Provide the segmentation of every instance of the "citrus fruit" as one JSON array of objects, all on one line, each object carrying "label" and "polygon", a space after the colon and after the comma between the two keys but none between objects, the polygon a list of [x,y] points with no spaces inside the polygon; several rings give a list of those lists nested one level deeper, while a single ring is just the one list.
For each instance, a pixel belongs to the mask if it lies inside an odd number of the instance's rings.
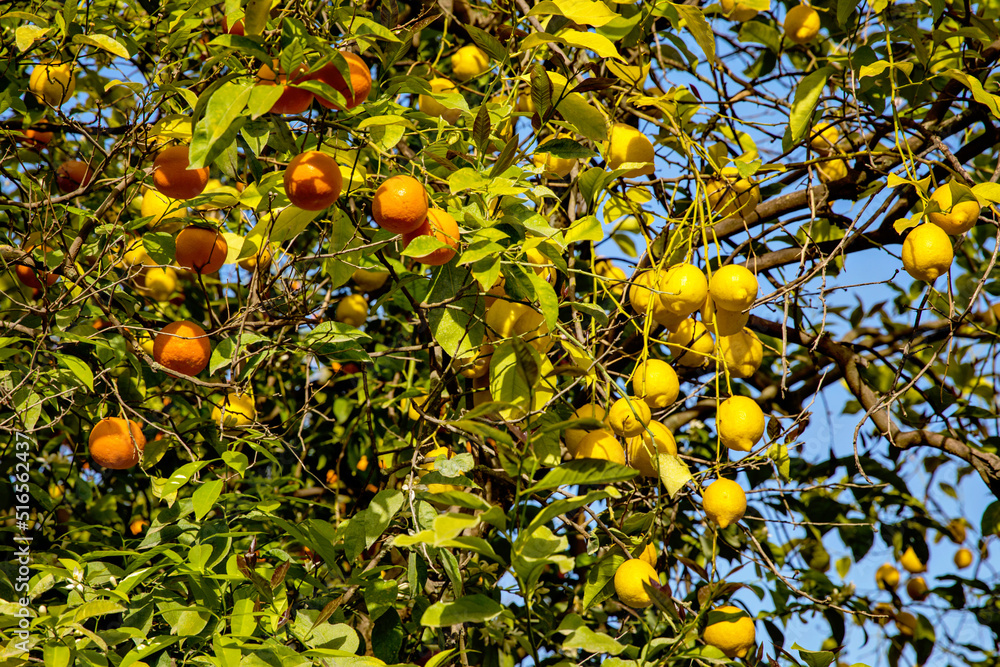
[{"label": "citrus fruit", "polygon": [[[22,265],[17,265],[15,269],[15,273],[21,283],[28,287],[35,289],[41,289],[43,280],[46,286],[51,286],[58,280],[59,276],[53,273],[47,271],[37,270],[41,267],[45,266],[45,261],[31,257],[37,268],[33,269]],[[30,254],[35,248],[29,247],[23,251]]]},{"label": "citrus fruit", "polygon": [[547,282],[551,284],[555,281],[556,271],[549,258],[536,248],[531,248],[525,251],[525,257],[532,266],[533,271]]},{"label": "citrus fruit", "polygon": [[633,437],[641,434],[649,423],[651,419],[651,412],[649,406],[643,401],[635,397],[622,397],[615,401],[608,412],[607,419],[609,426],[617,435],[625,437]]},{"label": "citrus fruit", "polygon": [[[428,452],[425,456],[426,462],[420,466],[424,471],[417,476],[422,479],[426,473],[436,469],[436,460],[453,458],[454,454],[451,450],[443,446],[439,446]],[[430,483],[426,485],[428,493],[434,494],[452,491],[460,491],[461,487],[457,485],[434,483]]]},{"label": "citrus fruit", "polygon": [[638,129],[623,123],[616,123],[611,126],[606,150],[609,169],[614,170],[627,163],[643,163],[642,166],[630,170],[625,173],[625,177],[636,178],[645,175],[652,175],[655,171],[654,161],[655,155],[653,144],[647,136]]},{"label": "citrus fruit", "polygon": [[452,70],[455,78],[461,81],[465,81],[486,72],[489,68],[489,57],[478,46],[472,45],[468,45],[460,48],[451,57]]},{"label": "citrus fruit", "polygon": [[255,402],[252,394],[244,394],[237,392],[230,392],[221,400],[219,405],[213,406],[212,415],[212,421],[216,424],[226,428],[232,428],[252,425],[256,418]]},{"label": "citrus fruit", "polygon": [[614,577],[614,583],[616,594],[622,603],[634,609],[646,608],[652,605],[652,599],[645,589],[643,584],[648,582],[650,586],[659,587],[659,577],[654,567],[645,561],[637,558],[624,561],[618,568]]},{"label": "citrus fruit", "polygon": [[145,249],[141,238],[135,238],[129,241],[120,261],[115,265],[121,268],[131,269],[137,266],[141,268],[154,263]]},{"label": "citrus fruit", "polygon": [[346,60],[350,81],[350,89],[343,74],[333,62],[328,63],[308,77],[311,80],[317,80],[331,87],[342,95],[345,101],[343,105],[339,102],[317,95],[316,99],[323,106],[329,109],[350,110],[367,100],[371,90],[372,80],[370,69],[361,57],[353,53],[345,51],[340,51],[340,55]]},{"label": "citrus fruit", "polygon": [[61,62],[47,61],[35,66],[29,76],[29,90],[40,103],[44,103],[57,108],[68,101],[75,89],[74,69],[71,62]]},{"label": "citrus fruit", "polygon": [[947,273],[954,258],[952,242],[947,233],[938,224],[924,223],[912,229],[904,240],[902,250],[902,257],[904,268],[914,279],[931,283],[941,275]]},{"label": "citrus fruit", "polygon": [[741,23],[748,21],[757,16],[758,10],[748,6],[744,3],[733,0],[720,0],[720,7],[725,17],[731,20]]},{"label": "citrus fruit", "polygon": [[640,315],[645,315],[649,308],[650,301],[655,294],[653,290],[657,280],[657,274],[653,271],[642,271],[633,276],[633,279],[629,288],[629,302],[634,312]]},{"label": "citrus fruit", "polygon": [[813,127],[810,133],[810,147],[815,151],[826,156],[835,150],[836,145],[840,138],[840,132],[836,125],[825,123],[819,123]]},{"label": "citrus fruit", "polygon": [[679,318],[685,318],[691,315],[702,307],[708,294],[709,284],[704,272],[693,265],[688,263],[682,263],[671,267],[663,274],[659,281],[659,299],[664,308],[673,316]]},{"label": "citrus fruit", "polygon": [[730,449],[739,451],[748,452],[759,442],[765,432],[765,415],[755,400],[748,397],[742,396],[732,396],[721,403],[718,409],[716,417],[716,424],[721,443]]},{"label": "citrus fruit", "polygon": [[706,644],[718,648],[729,658],[745,658],[752,652],[755,642],[755,626],[753,621],[745,611],[735,606],[725,605],[709,611],[707,615],[707,625],[702,637]]},{"label": "citrus fruit", "polygon": [[691,318],[683,320],[667,338],[668,348],[678,364],[690,367],[702,366],[714,352],[715,345],[711,335],[703,324]]},{"label": "citrus fruit", "polygon": [[278,114],[301,114],[309,108],[313,100],[313,94],[309,91],[294,85],[306,80],[307,67],[303,64],[295,68],[291,75],[287,75],[278,65],[278,61],[274,60],[271,66],[263,65],[257,72],[257,85],[268,86],[281,86],[281,95],[268,112]]},{"label": "citrus fruit", "polygon": [[352,294],[345,297],[338,303],[335,315],[336,321],[348,324],[354,327],[359,327],[363,325],[367,319],[369,310],[367,301],[361,294]]},{"label": "citrus fruit", "polygon": [[425,255],[414,258],[419,262],[426,265],[442,265],[447,263],[455,256],[460,238],[459,226],[453,216],[441,209],[429,209],[423,223],[414,230],[403,234],[403,244],[404,250],[415,239],[420,236],[433,236],[446,245],[446,247],[436,249]]},{"label": "citrus fruit", "polygon": [[847,177],[849,172],[846,161],[838,158],[830,161],[822,162],[817,165],[818,173],[820,181],[824,183],[831,183]]},{"label": "citrus fruit", "polygon": [[50,143],[54,137],[54,133],[37,130],[33,128],[27,128],[21,135],[23,138],[22,143],[37,150],[40,150]]},{"label": "citrus fruit", "polygon": [[167,324],[155,338],[153,346],[153,356],[156,362],[177,373],[190,376],[195,376],[208,365],[211,353],[211,346],[206,333],[200,326],[192,322],[183,320]]},{"label": "citrus fruit", "polygon": [[187,213],[186,207],[179,201],[166,196],[154,189],[147,189],[143,194],[139,214],[143,217],[152,217],[151,226],[155,227],[166,220],[186,217]]},{"label": "citrus fruit", "polygon": [[526,311],[515,320],[513,327],[513,333],[533,347],[541,354],[546,354],[554,343],[544,316],[541,312],[535,310],[529,306]]},{"label": "citrus fruit", "polygon": [[915,633],[917,627],[918,621],[916,617],[908,612],[903,611],[896,614],[894,621],[901,635],[912,637]]},{"label": "citrus fruit", "polygon": [[139,535],[143,530],[149,523],[146,519],[136,519],[130,523],[129,528],[130,532],[134,535]]},{"label": "citrus fruit", "polygon": [[270,246],[265,244],[257,250],[254,254],[239,260],[238,266],[246,271],[253,272],[259,269],[261,273],[266,273],[269,269],[273,261],[273,254]]},{"label": "citrus fruit", "polygon": [[115,417],[101,419],[92,429],[89,438],[90,459],[99,465],[107,469],[122,470],[133,467],[140,461],[146,441],[139,424],[133,421]]},{"label": "citrus fruit", "polygon": [[[444,105],[429,94],[421,94],[418,98],[418,109],[429,116],[439,117],[443,118],[449,123],[454,124],[458,119],[461,114],[461,110],[445,107]],[[454,83],[448,79],[439,77],[431,79],[428,83],[431,89],[431,93],[440,93],[447,94],[459,92]]]},{"label": "citrus fruit", "polygon": [[423,185],[410,175],[396,175],[383,182],[375,192],[372,202],[372,216],[380,227],[394,234],[405,234],[419,228],[427,218],[429,203],[428,195]]},{"label": "citrus fruit", "polygon": [[608,283],[607,288],[616,296],[620,298],[624,293],[627,276],[624,270],[613,264],[610,260],[604,259],[596,262],[594,266],[594,273],[602,278]]},{"label": "citrus fruit", "polygon": [[216,230],[195,226],[190,226],[179,232],[175,240],[176,248],[175,258],[178,264],[183,267],[194,271],[200,274],[209,274],[217,272],[224,265],[228,252],[228,245],[223,235]]},{"label": "citrus fruit", "polygon": [[875,577],[878,587],[887,590],[895,590],[900,582],[900,575],[897,569],[891,563],[885,563],[877,569]]},{"label": "citrus fruit", "polygon": [[912,574],[918,574],[926,571],[926,564],[921,561],[912,547],[908,547],[904,552],[900,559],[900,563],[904,569]]},{"label": "citrus fruit", "polygon": [[751,330],[745,328],[742,332],[729,336],[721,336],[718,341],[718,350],[726,369],[733,377],[743,379],[751,377],[761,366],[763,358],[763,346],[756,334]]},{"label": "citrus fruit", "polygon": [[[561,158],[544,151],[544,144],[541,144],[534,154],[533,159],[534,165],[543,169],[544,173],[561,178],[565,178],[577,163],[577,159],[571,158]],[[560,134],[555,139],[568,138],[568,134]]]},{"label": "citrus fruit", "polygon": [[500,299],[496,299],[486,311],[485,323],[488,337],[492,340],[500,340],[512,337],[514,333],[514,325],[519,318],[532,309],[525,304]]},{"label": "citrus fruit", "polygon": [[381,288],[385,283],[389,277],[390,273],[383,271],[375,271],[363,268],[358,268],[352,275],[352,280],[359,289],[366,292],[372,292]]},{"label": "citrus fruit", "polygon": [[[589,418],[598,420],[606,423],[606,411],[601,405],[593,404],[588,404],[577,409],[569,419],[582,419]],[[570,454],[575,456],[579,444],[586,435],[592,431],[588,430],[575,428],[567,428],[563,434],[563,440]]]},{"label": "citrus fruit", "polygon": [[66,193],[74,192],[80,188],[89,185],[93,180],[94,175],[88,164],[79,160],[67,160],[58,167],[56,174],[56,183],[61,192]]},{"label": "citrus fruit", "polygon": [[709,285],[709,291],[716,307],[733,312],[742,312],[750,309],[758,295],[759,287],[758,282],[753,273],[743,266],[729,264],[720,268],[713,273]]},{"label": "citrus fruit", "polygon": [[318,151],[308,151],[295,156],[285,169],[283,179],[286,193],[292,205],[307,211],[322,211],[336,202],[341,193],[343,177],[335,159]]},{"label": "citrus fruit", "polygon": [[947,535],[955,544],[962,544],[966,538],[967,531],[965,522],[961,519],[953,519],[948,522],[946,528],[948,532]]},{"label": "citrus fruit", "polygon": [[786,38],[797,44],[805,44],[815,38],[820,28],[820,17],[818,11],[807,5],[801,4],[788,10],[783,26]]},{"label": "citrus fruit", "polygon": [[455,359],[460,374],[469,379],[473,379],[485,376],[489,369],[492,358],[492,354],[495,348],[492,344],[484,343],[462,356]]},{"label": "citrus fruit", "polygon": [[167,197],[175,199],[190,199],[202,193],[207,185],[209,177],[209,170],[207,166],[195,169],[189,168],[189,150],[187,145],[179,145],[163,149],[156,157],[153,164],[153,180],[155,189]]},{"label": "citrus fruit", "polygon": [[970,566],[973,561],[973,554],[968,548],[960,548],[955,554],[954,559],[954,563],[958,569],[964,569]]},{"label": "citrus fruit", "polygon": [[713,211],[725,218],[736,216],[745,218],[752,213],[760,202],[760,189],[751,179],[740,178],[735,170],[725,168],[720,177],[714,178],[706,182],[705,189],[708,202]]},{"label": "citrus fruit", "polygon": [[981,211],[978,201],[971,199],[953,203],[953,195],[948,183],[935,189],[930,198],[939,205],[941,211],[927,214],[930,222],[938,226],[950,235],[962,235],[976,225]]},{"label": "citrus fruit", "polygon": [[679,386],[677,374],[667,362],[657,359],[649,359],[645,362],[637,366],[632,377],[632,388],[635,395],[641,398],[652,408],[665,408],[674,403],[677,399],[679,392]]},{"label": "citrus fruit", "polygon": [[676,441],[667,427],[658,421],[650,421],[646,429],[639,435],[628,439],[626,443],[628,460],[630,466],[640,471],[641,474],[647,477],[658,477],[659,463],[656,457],[660,454],[677,455]]},{"label": "citrus fruit", "polygon": [[617,438],[609,432],[604,430],[597,430],[589,433],[580,440],[574,454],[574,459],[598,459],[610,461],[622,465],[626,465],[626,458],[624,450]]},{"label": "citrus fruit", "polygon": [[929,595],[929,590],[923,577],[912,577],[907,581],[906,590],[909,597],[915,601],[924,601]]},{"label": "citrus fruit", "polygon": [[145,272],[144,279],[144,290],[157,301],[162,302],[169,300],[173,294],[177,291],[178,283],[176,271],[170,267],[151,267]]},{"label": "citrus fruit", "polygon": [[723,529],[739,521],[744,515],[747,505],[745,492],[736,482],[720,477],[706,488],[703,495],[703,507],[708,519],[715,523]]},{"label": "citrus fruit", "polygon": [[736,312],[716,307],[713,299],[709,296],[701,310],[701,318],[707,329],[718,336],[728,336],[736,334],[743,330],[749,319],[749,312]]}]

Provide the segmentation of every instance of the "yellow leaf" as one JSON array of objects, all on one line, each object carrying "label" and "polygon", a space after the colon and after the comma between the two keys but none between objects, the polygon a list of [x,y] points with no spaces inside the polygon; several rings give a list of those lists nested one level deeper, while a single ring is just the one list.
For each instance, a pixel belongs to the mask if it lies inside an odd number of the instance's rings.
[{"label": "yellow leaf", "polygon": [[568,44],[589,50],[604,58],[613,58],[619,60],[624,61],[614,45],[608,38],[596,33],[584,32],[577,30],[564,30],[559,36]]},{"label": "yellow leaf", "polygon": [[693,479],[688,467],[681,459],[674,455],[660,453],[657,455],[659,467],[660,479],[671,497],[675,496],[687,483]]}]

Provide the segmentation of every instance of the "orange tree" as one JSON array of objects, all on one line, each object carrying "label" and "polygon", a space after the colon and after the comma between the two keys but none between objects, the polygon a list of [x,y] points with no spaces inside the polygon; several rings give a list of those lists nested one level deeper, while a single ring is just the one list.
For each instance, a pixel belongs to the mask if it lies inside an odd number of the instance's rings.
[{"label": "orange tree", "polygon": [[[998,664],[1000,593],[988,552],[1000,521],[995,352],[998,176],[997,4],[823,0],[810,7],[753,0],[715,4],[578,0],[496,3],[151,2],[6,3],[2,34],[0,197],[0,421],[5,469],[4,664],[89,665],[648,664],[754,663]],[[842,410],[832,446],[816,426]]]}]

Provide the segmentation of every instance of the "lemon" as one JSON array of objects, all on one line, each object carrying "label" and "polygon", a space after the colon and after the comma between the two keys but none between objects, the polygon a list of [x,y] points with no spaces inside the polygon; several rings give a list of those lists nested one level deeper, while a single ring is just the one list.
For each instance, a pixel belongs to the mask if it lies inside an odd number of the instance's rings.
[{"label": "lemon", "polygon": [[962,544],[966,538],[966,523],[961,519],[951,519],[946,527],[948,531],[948,536],[955,544]]},{"label": "lemon", "polygon": [[467,45],[459,49],[451,58],[451,62],[454,75],[459,81],[464,81],[480,75],[489,69],[489,57],[478,46],[472,45]]},{"label": "lemon", "polygon": [[603,278],[612,294],[620,298],[624,293],[627,276],[624,270],[605,259],[597,262],[594,266],[594,270],[595,274]]},{"label": "lemon", "polygon": [[703,507],[708,519],[715,523],[723,529],[739,521],[744,515],[747,505],[745,492],[735,481],[719,478],[705,489],[703,496]]},{"label": "lemon", "polygon": [[743,330],[749,319],[749,312],[741,312],[731,311],[716,307],[713,299],[709,296],[701,310],[701,318],[708,330],[719,336],[728,336],[736,334]]},{"label": "lemon", "polygon": [[647,563],[655,569],[658,556],[656,548],[654,544],[650,541],[636,557],[637,558]]},{"label": "lemon", "polygon": [[900,634],[911,638],[915,633],[918,621],[916,617],[908,612],[899,612],[894,619]]},{"label": "lemon", "polygon": [[785,36],[791,41],[797,44],[805,44],[815,38],[820,28],[820,17],[817,11],[808,5],[801,4],[788,11],[783,25]]},{"label": "lemon", "polygon": [[938,204],[941,211],[927,214],[930,222],[938,226],[949,235],[960,235],[970,230],[977,223],[981,210],[977,200],[964,200],[954,204],[951,188],[947,184],[937,188],[931,195],[930,199]]},{"label": "lemon", "polygon": [[909,597],[915,601],[924,601],[929,595],[929,590],[923,577],[913,577],[908,580],[906,587],[906,590]]},{"label": "lemon", "polygon": [[236,392],[230,392],[222,401],[220,405],[214,406],[212,412],[212,421],[224,428],[231,428],[247,426],[254,422],[257,414],[254,403],[254,397],[250,394],[243,394]]},{"label": "lemon", "polygon": [[156,227],[170,219],[184,219],[187,215],[187,210],[182,201],[170,198],[153,189],[147,189],[143,194],[140,209],[140,216],[153,218],[149,225]]},{"label": "lemon", "polygon": [[730,449],[745,452],[749,452],[763,436],[765,429],[765,415],[755,400],[748,397],[742,396],[733,396],[720,403],[716,417],[716,424],[721,443]]},{"label": "lemon", "polygon": [[525,251],[525,256],[529,263],[533,265],[533,269],[536,274],[542,277],[545,281],[550,283],[554,282],[556,275],[556,271],[551,260],[535,247]]},{"label": "lemon", "polygon": [[651,419],[651,412],[649,406],[643,401],[635,397],[623,397],[615,401],[608,413],[608,423],[615,434],[625,437],[633,437],[641,434],[649,423]]},{"label": "lemon", "polygon": [[421,420],[423,416],[414,406],[423,409],[429,398],[426,393],[423,393],[418,396],[411,398],[403,399],[401,402],[401,409],[406,411],[409,419],[416,421]]},{"label": "lemon", "polygon": [[720,6],[725,17],[731,20],[741,23],[748,21],[757,16],[758,10],[749,7],[744,3],[733,0],[720,0]]},{"label": "lemon", "polygon": [[343,298],[338,304],[335,314],[336,321],[348,324],[355,327],[359,327],[364,324],[368,316],[368,304],[364,296],[357,294],[352,294]]},{"label": "lemon", "polygon": [[758,281],[752,272],[744,266],[730,264],[722,267],[714,272],[709,283],[709,292],[716,308],[722,309],[733,312],[742,312],[750,309],[757,297],[759,289]]},{"label": "lemon", "polygon": [[[577,409],[570,419],[577,419],[592,418],[606,423],[606,410],[602,406],[595,404],[589,404]],[[563,440],[567,448],[571,455],[575,456],[578,449],[579,444],[587,434],[592,431],[581,429],[566,429],[563,434]],[[610,429],[606,432],[610,433]]]},{"label": "lemon", "polygon": [[722,651],[728,658],[747,657],[753,649],[755,642],[755,626],[753,620],[742,609],[726,604],[708,612],[707,623],[703,636],[705,643]]},{"label": "lemon", "polygon": [[513,327],[513,334],[519,337],[537,350],[540,354],[545,355],[551,348],[554,342],[543,314],[527,306],[527,310],[515,320]]},{"label": "lemon", "polygon": [[512,302],[501,299],[497,299],[487,308],[485,321],[488,337],[492,340],[501,340],[515,336],[515,325],[520,317],[532,311],[530,306],[517,302]]},{"label": "lemon", "polygon": [[626,462],[625,452],[622,446],[612,433],[604,430],[589,432],[579,443],[574,455],[574,459],[600,459],[609,461],[625,466]]},{"label": "lemon", "polygon": [[708,281],[703,272],[692,264],[682,263],[669,268],[659,280],[660,300],[664,308],[671,314],[680,318],[686,318],[701,308],[708,294]]},{"label": "lemon", "polygon": [[58,107],[68,101],[75,91],[75,80],[72,62],[59,63],[47,61],[34,67],[29,77],[29,90],[40,103],[45,103],[54,107]]},{"label": "lemon", "polygon": [[719,338],[718,345],[719,352],[728,371],[733,377],[743,379],[751,377],[761,366],[763,357],[763,346],[756,334],[751,329],[745,329],[741,332],[731,336],[724,336]]},{"label": "lemon", "polygon": [[622,123],[614,123],[611,128],[606,148],[608,168],[615,170],[625,163],[643,163],[643,166],[632,169],[625,173],[625,177],[636,178],[645,175],[651,175],[655,173],[654,160],[655,155],[653,145],[649,138],[639,130],[629,125]]},{"label": "lemon", "polygon": [[485,343],[470,351],[463,356],[455,359],[456,365],[459,369],[460,374],[469,379],[474,379],[485,376],[489,369],[495,347],[491,344]]},{"label": "lemon", "polygon": [[812,128],[810,135],[810,147],[815,151],[821,154],[826,155],[832,152],[840,138],[840,132],[836,125],[825,123],[819,123]]},{"label": "lemon", "polygon": [[[454,453],[446,447],[440,446],[428,452],[425,457],[426,461],[421,467],[425,472],[418,474],[418,477],[422,479],[425,474],[436,469],[435,464],[435,459],[449,459],[453,457]],[[452,491],[460,491],[462,487],[457,485],[434,483],[430,483],[426,485],[428,493],[434,494]]]},{"label": "lemon", "polygon": [[903,554],[900,560],[900,563],[904,569],[912,574],[922,573],[926,571],[926,564],[921,561],[912,547],[908,547]]},{"label": "lemon", "polygon": [[745,218],[752,213],[760,202],[760,189],[751,179],[738,178],[738,173],[732,173],[726,168],[720,178],[711,179],[705,184],[707,200],[713,211],[725,218],[736,216]]},{"label": "lemon", "polygon": [[629,302],[634,312],[639,315],[644,315],[648,312],[651,300],[656,296],[653,290],[657,282],[657,276],[655,271],[642,271],[633,276],[632,282],[629,288]]},{"label": "lemon", "polygon": [[627,443],[628,464],[647,477],[658,477],[659,461],[653,456],[660,454],[677,455],[676,441],[667,427],[658,421],[651,421],[643,432],[639,435],[628,439]]},{"label": "lemon", "polygon": [[885,563],[877,569],[875,576],[876,582],[879,588],[886,590],[896,590],[900,580],[900,575],[897,569],[889,563]]},{"label": "lemon", "polygon": [[946,232],[940,227],[934,224],[925,223],[913,228],[905,238],[902,249],[902,257],[904,268],[914,279],[932,283],[937,277],[948,272],[954,257],[952,243]]},{"label": "lemon", "polygon": [[145,265],[153,265],[153,261],[145,250],[141,239],[138,238],[129,243],[118,265],[119,267],[130,268],[138,266],[140,268]]},{"label": "lemon", "polygon": [[633,393],[644,400],[650,408],[664,408],[675,403],[679,393],[679,386],[677,374],[667,362],[656,359],[648,359],[645,363],[638,365],[633,373],[632,382]]},{"label": "lemon", "polygon": [[664,307],[662,299],[656,298],[651,300],[651,315],[654,321],[661,325],[670,331],[674,333],[687,318],[687,316],[679,316],[669,311]]},{"label": "lemon", "polygon": [[876,619],[879,625],[883,626],[891,619],[896,618],[896,612],[892,604],[883,602],[881,603],[877,603],[872,609],[873,613],[879,615],[883,615],[889,618],[880,618]]},{"label": "lemon", "polygon": [[817,165],[819,177],[820,181],[824,183],[831,183],[842,179],[848,177],[848,167],[846,161],[842,159],[837,159],[825,162]]},{"label": "lemon", "polygon": [[[554,175],[559,178],[565,178],[576,164],[577,160],[573,158],[563,158],[555,156],[543,151],[544,143],[535,153],[533,157],[533,162],[535,166],[543,169],[546,174]],[[569,138],[569,134],[559,134],[556,139]]]},{"label": "lemon", "polygon": [[[418,109],[427,115],[431,116],[444,118],[449,123],[454,124],[458,119],[461,114],[461,110],[445,107],[444,105],[429,94],[421,94],[418,98]],[[459,92],[454,83],[448,79],[440,77],[432,78],[428,83],[430,86],[432,93],[441,93],[446,94]]]},{"label": "lemon", "polygon": [[958,569],[964,569],[970,566],[973,561],[973,554],[968,548],[962,548],[955,553],[954,562]]},{"label": "lemon", "polygon": [[713,340],[707,329],[701,322],[689,318],[682,321],[677,327],[675,331],[668,336],[667,341],[669,350],[679,364],[683,366],[694,367],[703,365],[714,351],[715,345]]},{"label": "lemon", "polygon": [[359,289],[365,292],[372,292],[381,288],[385,283],[389,277],[390,273],[381,271],[374,271],[363,268],[358,268],[352,275],[351,279]]},{"label": "lemon", "polygon": [[169,300],[172,295],[176,292],[178,285],[177,273],[172,267],[151,267],[146,271],[144,279],[144,289],[156,300],[161,302]]},{"label": "lemon", "polygon": [[261,273],[266,273],[270,267],[273,261],[273,254],[269,245],[264,245],[253,254],[240,260],[237,266],[249,272],[255,272],[259,265]]},{"label": "lemon", "polygon": [[535,107],[534,102],[531,97],[530,93],[520,93],[517,99],[515,109],[518,112],[532,114],[535,112]]},{"label": "lemon", "polygon": [[638,558],[627,560],[620,565],[614,576],[614,584],[616,593],[620,601],[624,604],[635,609],[645,608],[652,605],[652,599],[643,587],[645,582],[654,587],[659,587],[659,577],[652,565]]}]

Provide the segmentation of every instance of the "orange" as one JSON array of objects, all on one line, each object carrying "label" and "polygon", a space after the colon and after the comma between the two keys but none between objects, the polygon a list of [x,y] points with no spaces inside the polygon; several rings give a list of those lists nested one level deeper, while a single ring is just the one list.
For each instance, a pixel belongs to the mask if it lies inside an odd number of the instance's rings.
[{"label": "orange", "polygon": [[[19,264],[14,271],[21,283],[30,288],[39,289],[42,287],[42,279],[48,287],[52,285],[58,280],[58,275],[43,271],[39,271]],[[44,266],[41,261],[34,259],[36,266]],[[25,248],[25,253],[30,253],[34,248]]]},{"label": "orange", "polygon": [[215,230],[190,225],[178,234],[175,241],[176,247],[175,257],[178,264],[183,267],[201,274],[211,274],[219,270],[225,262],[228,252],[228,245],[221,233]]},{"label": "orange", "polygon": [[427,265],[444,265],[455,256],[460,236],[458,225],[454,218],[448,213],[440,209],[430,209],[422,225],[415,230],[403,235],[403,242],[404,248],[420,235],[432,235],[450,247],[439,248],[426,255],[416,258],[421,263]]},{"label": "orange", "polygon": [[288,81],[290,77],[281,70],[276,59],[271,66],[264,65],[257,71],[258,84],[267,86],[280,85],[282,89],[282,93],[278,100],[271,106],[270,113],[283,114],[299,114],[308,109],[313,100],[313,93],[293,85],[305,80],[307,68],[302,64],[291,73],[292,80],[290,84]]},{"label": "orange", "polygon": [[40,148],[45,146],[53,139],[54,135],[52,132],[45,132],[29,128],[23,132],[23,137],[22,142],[34,148]]},{"label": "orange", "polygon": [[77,160],[69,160],[64,162],[58,167],[56,175],[56,183],[59,189],[64,193],[74,192],[81,187],[85,187],[91,183],[94,175],[87,163]]},{"label": "orange", "polygon": [[426,221],[429,204],[428,196],[422,184],[410,175],[398,175],[389,178],[379,186],[374,195],[372,203],[372,216],[380,227],[394,234],[405,234],[418,228]]},{"label": "orange", "polygon": [[211,352],[211,346],[206,333],[200,326],[192,322],[183,320],[168,324],[154,339],[153,356],[156,362],[177,373],[192,376],[196,375],[208,365]]},{"label": "orange", "polygon": [[350,110],[367,100],[371,90],[372,80],[369,67],[358,55],[344,51],[339,52],[347,62],[353,95],[347,84],[342,73],[331,61],[309,77],[330,86],[342,95],[346,103],[346,107],[342,107],[339,103],[316,95],[317,101],[323,106],[329,109]]},{"label": "orange", "polygon": [[307,151],[293,158],[284,172],[284,184],[287,196],[293,205],[301,209],[311,211],[321,211],[332,205],[339,197],[342,189],[343,179],[340,169],[335,160],[328,155],[317,151]]},{"label": "orange", "polygon": [[93,461],[104,468],[119,470],[129,469],[137,464],[140,460],[146,441],[139,424],[131,420],[112,417],[99,421],[93,428],[89,437],[90,456]]},{"label": "orange", "polygon": [[134,535],[139,535],[149,523],[147,520],[139,518],[135,520],[130,523],[129,528],[130,532]]},{"label": "orange", "polygon": [[154,160],[153,169],[154,186],[162,194],[175,199],[190,199],[202,193],[207,185],[209,177],[209,170],[207,166],[196,169],[189,169],[188,145],[180,145],[166,148],[160,152]]}]

